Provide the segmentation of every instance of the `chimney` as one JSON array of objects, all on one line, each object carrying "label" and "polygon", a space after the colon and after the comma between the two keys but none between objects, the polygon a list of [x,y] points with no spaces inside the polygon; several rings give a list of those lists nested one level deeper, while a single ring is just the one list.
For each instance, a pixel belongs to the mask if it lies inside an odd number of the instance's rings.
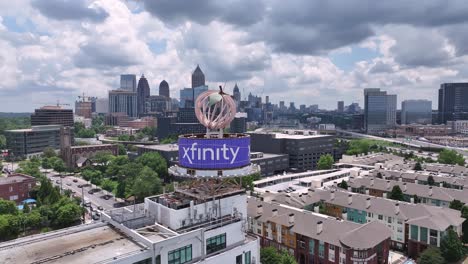
[{"label": "chimney", "polygon": [[348,197],[348,204],[352,204],[352,194],[349,194]]},{"label": "chimney", "polygon": [[335,191],[331,191],[330,195],[330,199],[333,200],[335,199]]},{"label": "chimney", "polygon": [[346,189],[350,192],[352,192],[352,188],[350,187],[349,187]]},{"label": "chimney", "polygon": [[403,180],[403,178],[401,177],[399,177],[399,181],[402,182]]},{"label": "chimney", "polygon": [[374,178],[371,178],[370,183],[371,186],[375,185],[374,184]]},{"label": "chimney", "polygon": [[262,205],[258,205],[257,208],[257,215],[261,215],[263,212],[263,206]]},{"label": "chimney", "polygon": [[414,180],[416,181],[413,183],[418,184],[418,180]]},{"label": "chimney", "polygon": [[278,210],[277,209],[273,209],[272,212],[272,216],[274,217],[278,216]]},{"label": "chimney", "polygon": [[387,180],[386,185],[386,189],[390,189],[390,185],[391,185],[389,180]]},{"label": "chimney", "polygon": [[347,220],[347,211],[343,211],[342,214],[342,218],[343,220]]},{"label": "chimney", "polygon": [[371,198],[370,197],[366,199],[366,208],[369,208],[371,205]]},{"label": "chimney", "polygon": [[317,205],[318,206],[314,206],[314,211],[315,213],[319,213],[319,208],[321,208]]},{"label": "chimney", "polygon": [[439,187],[444,187],[443,184],[443,182],[440,182],[439,185]]},{"label": "chimney", "polygon": [[316,225],[317,230],[317,234],[320,234],[322,232],[323,228],[323,223],[322,221],[318,221]]},{"label": "chimney", "polygon": [[414,204],[414,197],[410,197],[410,203]]},{"label": "chimney", "polygon": [[369,189],[366,188],[365,193],[367,195],[371,194],[370,193]]},{"label": "chimney", "polygon": [[399,204],[400,203],[396,203],[395,206],[395,214],[398,215],[400,211]]},{"label": "chimney", "polygon": [[308,189],[308,195],[311,196],[313,195],[315,191],[312,189]]},{"label": "chimney", "polygon": [[286,194],[285,201],[286,203],[290,204],[291,202],[291,196],[288,194]]},{"label": "chimney", "polygon": [[432,196],[433,192],[433,189],[431,185],[429,188],[429,196]]},{"label": "chimney", "polygon": [[407,184],[405,183],[403,183],[403,192],[406,192],[407,190]]},{"label": "chimney", "polygon": [[383,198],[387,198],[387,193],[383,193]]},{"label": "chimney", "polygon": [[292,212],[290,215],[289,213],[289,217],[288,220],[289,224],[294,224],[294,215]]}]

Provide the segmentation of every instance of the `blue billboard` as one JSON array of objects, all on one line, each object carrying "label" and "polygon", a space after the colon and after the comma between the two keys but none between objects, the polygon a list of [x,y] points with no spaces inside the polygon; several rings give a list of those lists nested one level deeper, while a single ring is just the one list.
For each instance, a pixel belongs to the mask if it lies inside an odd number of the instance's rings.
[{"label": "blue billboard", "polygon": [[178,144],[179,146],[179,165],[186,168],[201,169],[216,169],[220,170],[225,169],[239,168],[250,164],[250,137],[246,136],[245,137],[233,138],[210,139],[194,138],[179,138]]}]

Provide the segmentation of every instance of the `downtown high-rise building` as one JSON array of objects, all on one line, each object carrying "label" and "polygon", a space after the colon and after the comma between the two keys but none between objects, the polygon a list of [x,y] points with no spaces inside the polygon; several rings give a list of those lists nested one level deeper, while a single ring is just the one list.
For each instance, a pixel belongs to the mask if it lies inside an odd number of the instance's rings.
[{"label": "downtown high-rise building", "polygon": [[237,85],[237,83],[236,83],[233,89],[233,97],[237,104],[239,104],[241,100],[241,94],[239,89]]},{"label": "downtown high-rise building", "polygon": [[59,106],[44,106],[39,109],[35,109],[35,112],[31,116],[31,126],[52,125],[61,125],[67,127],[73,127],[74,123],[73,109],[64,109]]},{"label": "downtown high-rise building", "polygon": [[448,121],[464,120],[468,120],[468,83],[444,83],[440,86],[438,98],[438,102],[439,122],[444,124]]},{"label": "downtown high-rise building", "polygon": [[205,86],[205,76],[201,69],[200,68],[198,64],[197,66],[193,73],[192,74],[192,88],[195,88],[201,86]]},{"label": "downtown high-rise building", "polygon": [[401,124],[432,124],[432,102],[428,100],[402,100],[401,117]]},{"label": "downtown high-rise building", "polygon": [[170,92],[169,85],[167,81],[163,80],[163,82],[162,80],[159,86],[159,94],[160,96],[164,96],[168,98],[170,98]]},{"label": "downtown high-rise building", "polygon": [[368,88],[364,90],[364,125],[366,132],[370,134],[374,134],[383,133],[385,130],[394,128],[396,125],[396,115],[397,95],[389,95],[386,91],[382,91],[378,88]]},{"label": "downtown high-rise building", "polygon": [[120,90],[125,90],[129,91],[136,92],[137,87],[136,80],[136,75],[132,74],[124,74],[120,76]]},{"label": "downtown high-rise building", "polygon": [[146,78],[142,75],[138,82],[137,91],[137,106],[138,116],[142,116],[145,112],[145,104],[146,100],[150,95],[150,89],[149,84]]},{"label": "downtown high-rise building", "polygon": [[337,112],[342,113],[344,112],[344,101],[338,101],[337,104]]},{"label": "downtown high-rise building", "polygon": [[137,93],[135,92],[124,90],[114,90],[109,92],[109,113],[124,113],[130,117],[137,117],[138,110],[137,107]]}]

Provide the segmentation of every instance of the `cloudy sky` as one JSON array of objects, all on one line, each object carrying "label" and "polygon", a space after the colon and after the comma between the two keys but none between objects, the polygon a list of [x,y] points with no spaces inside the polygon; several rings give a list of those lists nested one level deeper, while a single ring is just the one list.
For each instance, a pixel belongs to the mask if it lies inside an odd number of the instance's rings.
[{"label": "cloudy sky", "polygon": [[30,111],[39,106],[56,102],[72,103],[80,93],[104,98],[109,90],[118,87],[120,73],[144,74],[149,80],[152,94],[157,94],[160,80],[169,81],[172,96],[177,97],[181,88],[190,86],[190,73],[199,63],[211,88],[225,83],[230,93],[236,81],[242,92],[269,96],[274,103],[283,100],[309,105],[318,103],[321,108],[334,109],[338,100],[344,100],[346,105],[356,101],[362,104],[362,88],[379,87],[397,95],[399,101],[406,99],[433,99],[433,108],[437,108],[437,90],[440,83],[468,81],[468,2],[464,0],[419,1],[291,0],[203,0],[197,1],[175,0],[15,0],[0,2],[0,112]]}]

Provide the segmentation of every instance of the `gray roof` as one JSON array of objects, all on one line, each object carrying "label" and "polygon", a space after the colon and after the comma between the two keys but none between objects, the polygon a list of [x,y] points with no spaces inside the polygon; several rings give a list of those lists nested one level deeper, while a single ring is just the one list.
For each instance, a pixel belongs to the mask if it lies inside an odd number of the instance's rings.
[{"label": "gray roof", "polygon": [[380,172],[382,176],[396,178],[400,178],[404,179],[424,181],[427,182],[429,176],[432,176],[435,183],[441,183],[445,182],[453,185],[464,186],[468,186],[468,178],[461,176],[445,176],[433,175],[437,173],[410,171],[381,170],[374,170],[372,174],[375,176]]},{"label": "gray roof", "polygon": [[[443,231],[447,229],[450,225],[455,226],[461,225],[465,219],[461,217],[460,212],[454,209],[438,207],[421,204],[415,204],[366,195],[360,194],[352,194],[352,201],[350,205],[348,199],[349,193],[344,191],[336,190],[334,199],[331,200],[331,190],[316,190],[314,191],[309,191],[309,194],[264,194],[264,197],[270,197],[274,201],[299,208],[316,203],[320,201],[324,201],[328,203],[345,207],[387,216],[402,220],[412,224],[424,227]],[[367,201],[368,197],[371,205],[367,208]],[[398,203],[398,212],[396,205]],[[424,220],[429,218],[430,221]]]},{"label": "gray roof", "polygon": [[[391,236],[391,232],[388,227],[378,222],[361,225],[353,222],[340,220],[335,218],[292,207],[281,205],[277,203],[272,203],[261,201],[250,196],[247,201],[248,205],[247,208],[249,216],[254,217],[261,222],[271,222],[289,227],[293,232],[331,244],[339,246],[342,243],[350,247],[367,248],[371,248],[377,245]],[[318,222],[322,222],[322,231],[317,233]],[[289,219],[290,214],[294,214],[294,222],[290,224]],[[373,236],[366,242],[362,242],[362,238],[368,236]],[[261,204],[263,213],[258,214],[257,209]],[[273,216],[273,209],[278,210],[277,216]],[[354,235],[349,233],[355,231]]]}]

